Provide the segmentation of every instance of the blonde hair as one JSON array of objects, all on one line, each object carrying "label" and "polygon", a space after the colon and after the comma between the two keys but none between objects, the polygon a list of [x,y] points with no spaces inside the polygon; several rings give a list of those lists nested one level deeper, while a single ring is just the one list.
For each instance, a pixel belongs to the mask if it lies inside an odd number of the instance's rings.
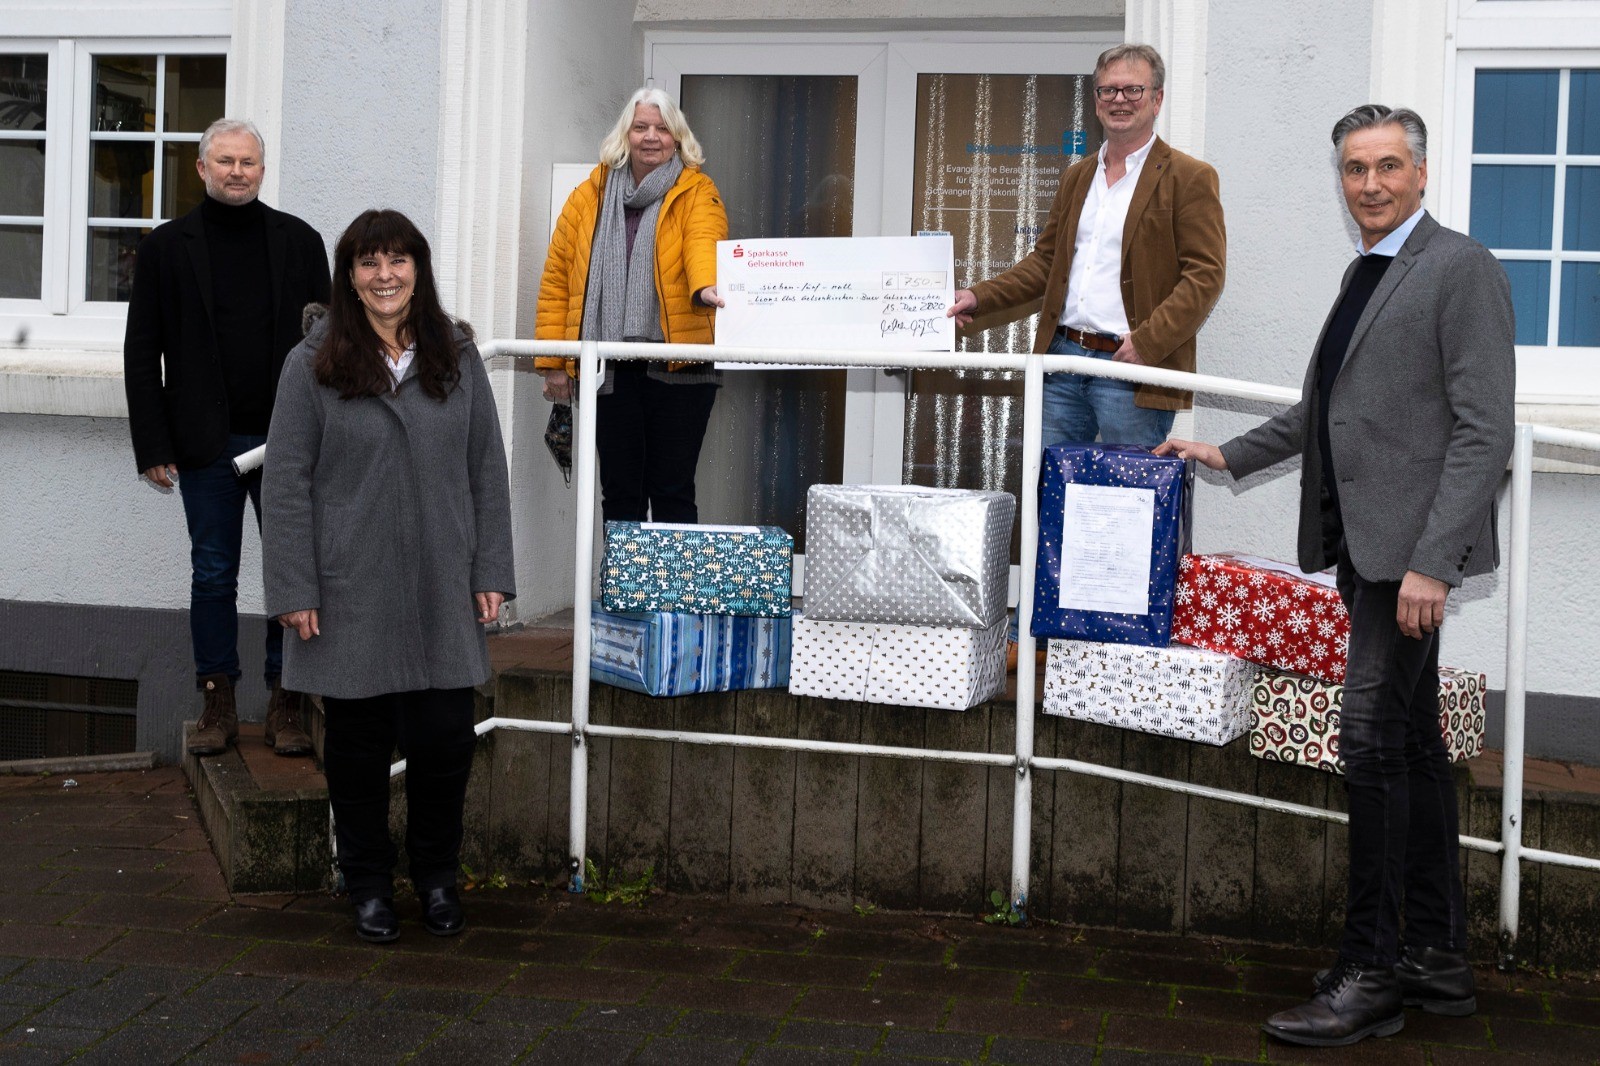
[{"label": "blonde hair", "polygon": [[703,150],[689,126],[685,117],[670,94],[659,88],[646,87],[639,89],[632,94],[623,108],[615,126],[602,141],[600,147],[600,161],[612,169],[619,169],[628,163],[629,145],[628,135],[638,106],[653,106],[658,108],[677,145],[677,151],[686,166],[702,166],[705,161]]}]

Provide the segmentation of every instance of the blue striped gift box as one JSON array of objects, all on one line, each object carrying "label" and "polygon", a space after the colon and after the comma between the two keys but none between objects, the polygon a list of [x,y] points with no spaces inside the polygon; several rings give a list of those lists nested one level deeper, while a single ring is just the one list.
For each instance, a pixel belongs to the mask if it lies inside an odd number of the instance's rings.
[{"label": "blue striped gift box", "polygon": [[654,696],[676,696],[694,693],[759,688],[784,688],[788,686],[792,621],[786,617],[714,615],[662,612],[607,612],[596,601],[592,606],[591,635],[591,680]]}]

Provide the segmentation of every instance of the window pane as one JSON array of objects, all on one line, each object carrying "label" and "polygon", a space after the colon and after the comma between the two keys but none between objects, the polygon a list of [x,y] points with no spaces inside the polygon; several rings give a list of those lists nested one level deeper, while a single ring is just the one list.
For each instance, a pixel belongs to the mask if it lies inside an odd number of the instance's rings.
[{"label": "window pane", "polygon": [[1554,167],[1475,165],[1472,169],[1472,185],[1470,235],[1490,248],[1515,249],[1548,249],[1552,247],[1554,182]]},{"label": "window pane", "polygon": [[[681,105],[707,156],[706,169],[724,197],[732,237],[846,237],[852,234],[858,88],[855,76],[684,75],[681,84]],[[779,525],[795,535],[797,551],[804,551],[804,496],[810,483],[835,482],[843,476],[845,372],[837,370],[788,371],[745,369],[726,372],[704,446],[697,500],[702,521],[758,522]]]},{"label": "window pane", "polygon": [[1567,150],[1569,154],[1600,154],[1600,70],[1573,70],[1570,76],[1568,141]]},{"label": "window pane", "polygon": [[42,228],[25,226],[0,226],[0,299],[39,299],[42,293],[41,282],[43,237]]},{"label": "window pane", "polygon": [[1567,168],[1563,243],[1562,247],[1567,250],[1600,251],[1600,167],[1574,167]]},{"label": "window pane", "polygon": [[1556,145],[1556,122],[1560,72],[1553,70],[1481,70],[1477,72],[1474,112],[1473,152],[1482,153],[1554,153]]},{"label": "window pane", "polygon": [[93,76],[94,102],[93,130],[127,132],[154,130],[156,83],[156,56],[100,56],[95,59]]},{"label": "window pane", "polygon": [[92,217],[138,218],[152,218],[152,193],[154,162],[154,145],[149,143],[107,142],[91,142],[95,170],[91,176],[90,205],[89,212]]},{"label": "window pane", "polygon": [[97,301],[127,301],[131,288],[137,247],[149,228],[90,227],[88,237],[89,242],[86,287],[86,299]]},{"label": "window pane", "polygon": [[166,57],[165,130],[181,132],[202,132],[210,123],[224,115],[225,57],[218,55],[206,56],[185,55]]},{"label": "window pane", "polygon": [[42,216],[44,209],[44,189],[45,141],[9,140],[0,142],[0,215]]},{"label": "window pane", "polygon": [[1600,262],[1568,262],[1563,265],[1561,280],[1561,317],[1558,343],[1563,346],[1600,346]]},{"label": "window pane", "polygon": [[204,186],[195,167],[199,146],[193,142],[166,142],[163,148],[163,170],[162,219],[176,218],[199,205],[204,195]]},{"label": "window pane", "polygon": [[20,54],[0,54],[0,130],[32,131],[45,129],[48,61],[46,55]]},{"label": "window pane", "polygon": [[1548,345],[1548,322],[1550,266],[1549,262],[1515,261],[1501,261],[1511,285],[1516,328],[1515,343],[1521,345]]}]

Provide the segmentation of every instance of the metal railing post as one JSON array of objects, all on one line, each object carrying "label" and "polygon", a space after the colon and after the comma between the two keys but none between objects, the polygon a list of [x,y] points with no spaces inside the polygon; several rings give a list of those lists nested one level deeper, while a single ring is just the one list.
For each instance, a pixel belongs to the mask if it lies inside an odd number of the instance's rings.
[{"label": "metal railing post", "polygon": [[1519,916],[1525,731],[1526,653],[1531,516],[1533,426],[1518,423],[1515,430],[1510,493],[1510,557],[1507,578],[1506,682],[1504,724],[1501,840],[1503,844],[1499,907],[1499,968],[1505,972],[1514,968]]},{"label": "metal railing post", "polygon": [[1036,642],[1030,627],[1035,592],[1038,527],[1038,482],[1041,468],[1043,363],[1038,353],[1028,355],[1024,370],[1020,566],[1017,613],[1018,623],[1015,724],[1016,775],[1014,797],[1011,882],[1010,895],[1012,906],[1025,918],[1030,879],[1033,808],[1033,776],[1036,669]]},{"label": "metal railing post", "polygon": [[580,351],[578,380],[574,383],[577,408],[577,438],[573,455],[576,511],[576,535],[574,571],[572,688],[571,709],[571,766],[569,800],[569,892],[584,892],[589,771],[588,741],[591,643],[591,592],[593,576],[594,499],[596,479],[596,458],[597,393],[601,368],[597,341],[584,341]]}]

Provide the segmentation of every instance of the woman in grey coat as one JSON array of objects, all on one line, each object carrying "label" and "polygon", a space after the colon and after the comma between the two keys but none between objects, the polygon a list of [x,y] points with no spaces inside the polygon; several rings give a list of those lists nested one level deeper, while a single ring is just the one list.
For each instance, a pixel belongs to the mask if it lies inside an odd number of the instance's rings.
[{"label": "woman in grey coat", "polygon": [[285,641],[284,684],[323,697],[326,718],[325,769],[335,821],[339,865],[356,912],[356,933],[367,941],[388,942],[400,935],[392,900],[397,851],[388,829],[389,765],[396,747],[407,760],[407,858],[427,930],[442,936],[459,932],[464,921],[456,886],[465,793],[475,742],[472,688],[491,676],[482,625],[496,621],[502,602],[514,596],[507,468],[493,395],[468,326],[451,321],[439,304],[427,241],[404,214],[367,210],[346,229],[335,250],[333,293],[327,315],[286,360],[271,424],[263,486],[263,548],[267,610],[300,639]]}]

